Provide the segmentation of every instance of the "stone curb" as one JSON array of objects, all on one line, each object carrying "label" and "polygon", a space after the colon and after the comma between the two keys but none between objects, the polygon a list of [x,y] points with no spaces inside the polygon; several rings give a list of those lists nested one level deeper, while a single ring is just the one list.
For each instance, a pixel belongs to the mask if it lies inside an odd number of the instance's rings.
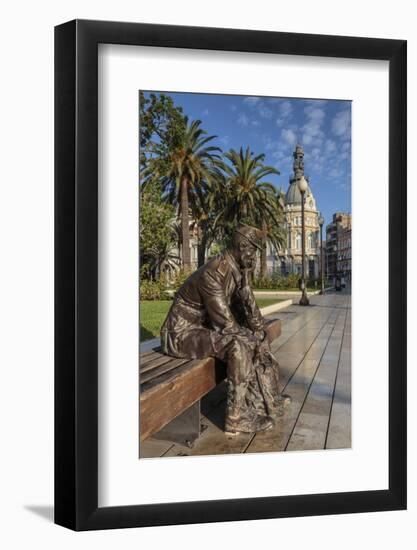
[{"label": "stone curb", "polygon": [[[264,296],[286,296],[284,295],[291,296],[301,296],[301,291],[287,291],[269,290],[265,290],[261,291],[257,290],[254,290],[254,295],[259,297]],[[316,290],[312,291],[307,289],[307,296],[314,296],[320,294],[320,290]],[[324,289],[324,293],[335,289],[335,287],[328,287]]]},{"label": "stone curb", "polygon": [[[284,291],[270,290],[266,290],[262,291],[254,290],[254,295],[257,296],[283,296],[281,295],[288,296],[301,296],[301,291]],[[307,294],[310,296],[316,295],[320,293],[320,290],[311,291],[307,290]]]},{"label": "stone curb", "polygon": [[289,306],[293,304],[293,300],[292,299],[288,299],[269,306],[264,307],[260,309],[262,315],[268,315],[272,313],[276,312]]}]

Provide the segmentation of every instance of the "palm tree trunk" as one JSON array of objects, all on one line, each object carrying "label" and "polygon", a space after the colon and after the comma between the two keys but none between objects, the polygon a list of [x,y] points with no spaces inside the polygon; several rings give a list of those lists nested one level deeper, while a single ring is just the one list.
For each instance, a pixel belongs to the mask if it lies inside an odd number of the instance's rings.
[{"label": "palm tree trunk", "polygon": [[182,265],[184,270],[189,271],[191,270],[190,241],[189,228],[189,213],[188,190],[188,182],[186,178],[183,178],[181,185],[180,199],[181,209],[181,221],[182,243]]},{"label": "palm tree trunk", "polygon": [[242,221],[246,222],[247,212],[247,205],[248,204],[244,203],[242,209],[242,220],[238,220],[241,221]]},{"label": "palm tree trunk", "polygon": [[205,255],[207,247],[207,230],[205,230],[202,226],[201,231],[201,239],[199,239],[198,248],[198,267],[201,267],[205,262]]},{"label": "palm tree trunk", "polygon": [[260,270],[260,274],[262,278],[266,276],[267,272],[267,252],[266,231],[266,224],[267,223],[263,222],[262,227],[263,233],[262,242],[262,246],[260,256],[260,264],[261,262]]}]

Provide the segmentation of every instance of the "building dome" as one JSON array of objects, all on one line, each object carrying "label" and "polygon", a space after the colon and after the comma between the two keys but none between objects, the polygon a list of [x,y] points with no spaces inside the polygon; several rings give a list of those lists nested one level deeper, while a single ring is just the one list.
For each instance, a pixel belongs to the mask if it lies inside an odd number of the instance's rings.
[{"label": "building dome", "polygon": [[[285,198],[285,205],[301,205],[301,193],[298,187],[297,180],[292,180],[292,181],[287,191]],[[312,194],[309,184],[306,193],[306,197]]]}]

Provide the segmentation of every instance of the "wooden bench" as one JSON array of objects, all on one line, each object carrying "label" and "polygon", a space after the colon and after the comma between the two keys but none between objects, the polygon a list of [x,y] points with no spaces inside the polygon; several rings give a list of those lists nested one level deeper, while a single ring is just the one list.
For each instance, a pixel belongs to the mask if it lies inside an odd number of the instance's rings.
[{"label": "wooden bench", "polygon": [[[151,436],[190,445],[200,434],[200,399],[226,378],[226,367],[224,363],[211,357],[196,360],[178,359],[162,354],[160,348],[156,348],[150,351],[140,354],[140,440],[144,440]],[[281,320],[272,320],[267,323],[266,330],[270,344],[281,335]]]}]

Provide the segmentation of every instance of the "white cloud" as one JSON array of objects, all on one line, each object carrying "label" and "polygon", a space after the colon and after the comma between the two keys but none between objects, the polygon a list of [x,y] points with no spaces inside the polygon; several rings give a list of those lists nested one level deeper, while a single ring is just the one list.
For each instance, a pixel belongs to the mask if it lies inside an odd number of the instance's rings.
[{"label": "white cloud", "polygon": [[247,97],[243,100],[243,104],[244,103],[248,105],[253,106],[257,104],[260,100],[260,98],[258,97],[250,96],[252,97]]},{"label": "white cloud", "polygon": [[281,134],[281,136],[285,143],[289,145],[295,145],[297,138],[295,132],[291,129],[282,129]]},{"label": "white cloud", "polygon": [[265,104],[265,101],[263,101],[258,97],[246,97],[242,102],[247,105],[252,109],[256,110],[257,114],[261,117],[266,119],[270,119],[273,115],[273,111]]},{"label": "white cloud", "polygon": [[320,124],[324,121],[325,115],[325,111],[322,109],[316,107],[308,106],[304,108],[304,111],[308,120],[313,121],[319,124]]},{"label": "white cloud", "polygon": [[293,107],[290,101],[284,101],[280,103],[278,111],[279,115],[276,121],[277,126],[281,126],[285,123],[290,119],[293,112]]},{"label": "white cloud", "polygon": [[292,113],[293,109],[292,105],[290,101],[285,101],[281,103],[279,107],[279,112],[281,117],[285,118],[287,117]]},{"label": "white cloud", "polygon": [[312,149],[308,148],[305,149],[305,164],[307,173],[313,171],[317,174],[320,174],[323,170],[326,158],[323,153],[323,149],[321,145],[317,146],[314,145]]},{"label": "white cloud", "polygon": [[322,106],[325,106],[328,102],[328,100],[322,99],[305,99],[304,101],[307,106],[310,106],[314,108]]},{"label": "white cloud", "polygon": [[227,135],[220,138],[219,137],[219,141],[223,146],[227,147],[229,145],[230,139]]},{"label": "white cloud", "polygon": [[270,136],[265,136],[263,142],[264,140],[265,146],[265,150],[270,151],[279,149],[280,145],[280,144],[277,140],[273,140],[268,137]]},{"label": "white cloud", "polygon": [[271,153],[271,156],[279,162],[282,162],[283,160],[287,160],[291,157],[290,156],[288,153],[281,149],[277,149]]},{"label": "white cloud", "polygon": [[242,126],[248,126],[249,122],[249,118],[244,113],[240,113],[236,122]]},{"label": "white cloud", "polygon": [[258,111],[260,116],[263,118],[269,119],[272,117],[273,111],[267,107],[265,105],[261,104]]},{"label": "white cloud", "polygon": [[344,173],[344,171],[339,167],[335,167],[329,171],[329,176],[334,178],[338,178],[342,176]]},{"label": "white cloud", "polygon": [[326,155],[328,155],[335,152],[336,150],[336,144],[334,140],[328,139],[327,139],[325,143],[325,149],[324,151]]},{"label": "white cloud", "polygon": [[323,126],[326,113],[323,109],[317,107],[316,104],[312,104],[308,101],[308,105],[303,109],[306,117],[306,123],[302,126],[303,136],[303,143],[307,145],[314,144],[317,148],[317,146],[321,147],[325,136],[321,126]]},{"label": "white cloud", "polygon": [[321,129],[321,125],[314,122],[306,123],[302,128],[303,134],[303,143],[307,145],[313,143],[317,146],[321,146],[323,142],[324,134]]},{"label": "white cloud", "polygon": [[234,104],[232,104],[230,108],[234,113],[237,109],[237,106]]},{"label": "white cloud", "polygon": [[202,112],[202,115],[207,116],[209,114],[209,110],[208,109],[204,109]]},{"label": "white cloud", "polygon": [[350,130],[350,113],[348,110],[344,110],[338,112],[333,119],[331,124],[332,128],[332,132],[337,136],[343,136],[348,137]]}]

